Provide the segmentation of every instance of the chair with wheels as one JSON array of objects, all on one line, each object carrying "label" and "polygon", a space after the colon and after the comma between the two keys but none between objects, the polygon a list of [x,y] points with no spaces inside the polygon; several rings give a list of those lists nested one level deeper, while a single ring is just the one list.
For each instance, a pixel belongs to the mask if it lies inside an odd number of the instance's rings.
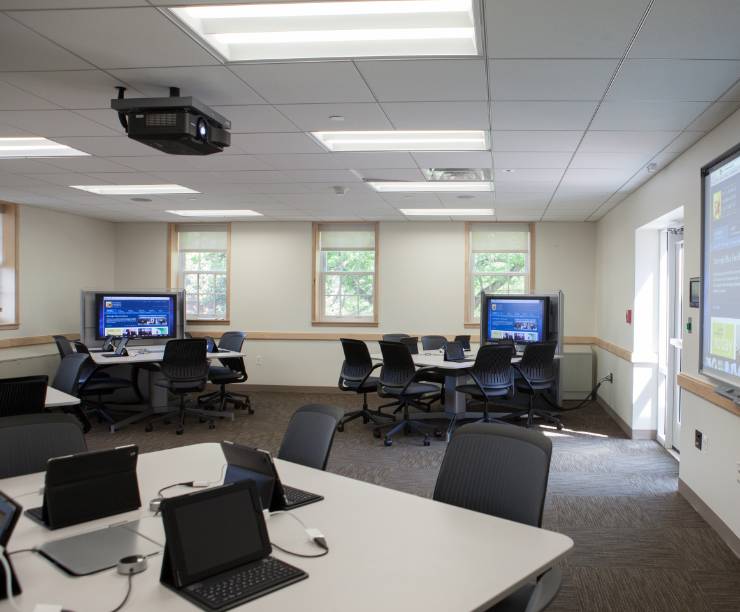
[{"label": "chair with wheels", "polygon": [[408,347],[409,351],[413,356],[419,353],[418,342],[418,337],[406,337],[400,339],[400,342]]},{"label": "chair with wheels", "polygon": [[[52,383],[52,387],[62,392],[75,397],[79,397],[80,372],[85,364],[89,359],[88,355],[76,353],[72,353],[61,360]],[[91,428],[90,422],[81,404],[62,408],[63,411],[73,413],[80,423],[83,429],[83,433],[87,433]]]},{"label": "chair with wheels", "polygon": [[[445,503],[536,527],[541,527],[552,451],[552,441],[541,433],[505,424],[475,423],[462,426],[454,434],[447,448],[436,483],[433,499]],[[559,569],[553,568],[544,572],[536,581],[521,588],[492,608],[493,612],[541,612],[555,599],[563,577]]]},{"label": "chair with wheels", "polygon": [[[226,385],[245,383],[248,378],[243,356],[219,359],[221,366],[211,365],[208,372],[208,380],[220,387],[219,391],[200,396],[198,400],[199,404],[218,402],[219,409],[227,416],[234,414],[226,412],[226,405],[230,403],[237,409],[246,409],[249,414],[253,414],[250,397],[246,394],[226,390]],[[218,350],[241,352],[243,344],[246,339],[246,333],[238,331],[230,331],[223,334],[218,344]]]},{"label": "chair with wheels", "polygon": [[0,379],[0,417],[6,417],[25,414],[42,413],[45,409],[45,403],[48,380],[48,375],[34,375],[21,377]]},{"label": "chair with wheels", "polygon": [[72,414],[25,414],[0,419],[0,479],[44,471],[50,458],[84,452],[87,448],[81,424]]},{"label": "chair with wheels", "polygon": [[422,349],[425,350],[443,350],[446,346],[447,342],[447,338],[443,336],[437,335],[427,335],[421,337]]},{"label": "chair with wheels", "polygon": [[558,430],[562,429],[562,422],[556,412],[537,407],[535,403],[538,397],[551,403],[546,393],[554,390],[557,381],[554,359],[556,348],[556,343],[552,342],[526,344],[520,363],[513,365],[519,375],[516,382],[517,391],[529,395],[529,408],[527,414],[527,427],[532,426],[536,416],[556,426]]},{"label": "chair with wheels", "polygon": [[404,338],[409,338],[410,336],[404,333],[394,333],[392,334],[383,334],[382,339],[384,341],[395,342],[400,342]]},{"label": "chair with wheels", "polygon": [[335,433],[344,416],[344,411],[338,407],[316,404],[301,406],[293,415],[285,432],[277,457],[284,460],[320,470],[325,470]]},{"label": "chair with wheels", "polygon": [[383,436],[383,427],[389,426],[377,426],[373,432],[376,438],[383,437],[385,446],[392,446],[392,436],[401,431],[407,434],[413,432],[421,433],[424,437],[423,442],[425,446],[430,445],[430,432],[440,435],[438,430],[418,420],[410,419],[409,406],[428,411],[428,407],[423,404],[423,400],[440,393],[440,388],[432,383],[420,382],[435,368],[422,368],[417,370],[407,346],[399,342],[390,342],[380,341],[380,346],[383,357],[383,365],[380,371],[378,393],[380,397],[393,399],[399,403],[399,409],[402,413],[402,418],[400,422],[392,424]]},{"label": "chair with wheels", "polygon": [[382,413],[379,409],[374,412],[369,410],[367,399],[367,392],[377,392],[378,378],[371,374],[383,364],[379,363],[374,365],[367,346],[362,340],[342,338],[341,342],[345,358],[340,373],[338,384],[339,390],[362,394],[363,398],[362,408],[345,414],[338,427],[338,431],[343,431],[345,424],[361,417],[364,424],[371,421],[375,424],[380,424],[380,418],[395,420],[395,416]]},{"label": "chair with wheels", "polygon": [[464,351],[471,351],[471,346],[470,342],[471,336],[469,335],[456,335],[453,342],[459,342],[462,346]]},{"label": "chair with wheels", "polygon": [[155,385],[165,388],[180,399],[178,407],[160,414],[153,415],[146,424],[145,431],[150,432],[153,428],[153,424],[158,421],[168,421],[173,415],[177,415],[178,423],[176,431],[177,435],[183,435],[186,414],[191,414],[208,421],[210,430],[215,428],[215,419],[227,416],[220,411],[189,407],[185,403],[186,395],[202,392],[206,387],[209,367],[205,339],[179,339],[167,341],[160,367],[164,380],[156,381]]},{"label": "chair with wheels", "polygon": [[512,355],[510,348],[505,345],[487,344],[480,347],[473,365],[467,372],[473,382],[456,386],[456,391],[468,395],[474,400],[483,403],[483,422],[490,422],[492,419],[489,413],[489,402],[504,399],[512,399],[515,393],[514,384],[514,370],[511,363]]}]

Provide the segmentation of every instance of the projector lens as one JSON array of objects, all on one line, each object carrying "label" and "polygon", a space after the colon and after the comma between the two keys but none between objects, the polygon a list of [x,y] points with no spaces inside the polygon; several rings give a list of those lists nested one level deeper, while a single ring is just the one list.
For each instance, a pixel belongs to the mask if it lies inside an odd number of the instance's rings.
[{"label": "projector lens", "polygon": [[198,137],[202,140],[206,140],[208,132],[207,124],[201,117],[198,121],[196,130]]}]

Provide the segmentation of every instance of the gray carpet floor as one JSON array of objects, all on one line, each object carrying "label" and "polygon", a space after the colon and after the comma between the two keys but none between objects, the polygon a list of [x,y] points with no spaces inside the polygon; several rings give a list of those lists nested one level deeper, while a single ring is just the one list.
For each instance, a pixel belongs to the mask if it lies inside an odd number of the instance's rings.
[{"label": "gray carpet floor", "polygon": [[[564,416],[565,428],[560,432],[550,431],[554,446],[543,527],[572,536],[576,547],[563,563],[564,579],[563,588],[550,611],[740,612],[740,561],[677,491],[678,462],[655,442],[629,440],[602,409],[594,404]],[[173,426],[160,424],[153,432],[145,433],[141,424],[111,435],[99,425],[87,437],[91,449],[136,442],[143,452],[208,441],[231,440],[276,451],[290,416],[297,407],[309,403],[326,403],[357,409],[357,397],[350,394],[309,394],[252,392],[253,416],[239,411],[235,422],[221,421],[213,431],[193,419],[182,436],[175,435]],[[399,437],[390,449],[371,436],[371,428],[356,420],[336,435],[328,467],[329,471],[418,495],[431,496],[446,443],[433,439],[431,447],[423,447],[419,436]]]}]

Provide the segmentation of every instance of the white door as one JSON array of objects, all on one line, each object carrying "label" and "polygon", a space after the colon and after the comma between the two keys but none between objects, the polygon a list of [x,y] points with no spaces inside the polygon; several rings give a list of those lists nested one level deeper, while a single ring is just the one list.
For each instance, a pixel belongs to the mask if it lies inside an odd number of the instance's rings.
[{"label": "white door", "polygon": [[669,383],[672,388],[672,416],[670,424],[671,430],[671,445],[676,451],[680,451],[681,409],[681,391],[677,383],[677,376],[681,369],[682,331],[683,318],[682,314],[683,296],[683,271],[684,253],[683,228],[678,232],[669,235],[669,269],[673,284],[670,323],[671,332],[669,341],[668,356]]}]

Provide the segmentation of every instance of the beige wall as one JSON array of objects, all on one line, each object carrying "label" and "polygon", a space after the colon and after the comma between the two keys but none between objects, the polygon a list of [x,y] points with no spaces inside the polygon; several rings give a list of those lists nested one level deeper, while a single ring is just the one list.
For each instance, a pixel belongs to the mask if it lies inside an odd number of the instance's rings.
[{"label": "beige wall", "polygon": [[108,285],[97,287],[101,289],[123,287],[130,289],[165,289],[166,279],[167,251],[167,225],[162,223],[116,223],[115,228],[115,260],[114,277]]}]

